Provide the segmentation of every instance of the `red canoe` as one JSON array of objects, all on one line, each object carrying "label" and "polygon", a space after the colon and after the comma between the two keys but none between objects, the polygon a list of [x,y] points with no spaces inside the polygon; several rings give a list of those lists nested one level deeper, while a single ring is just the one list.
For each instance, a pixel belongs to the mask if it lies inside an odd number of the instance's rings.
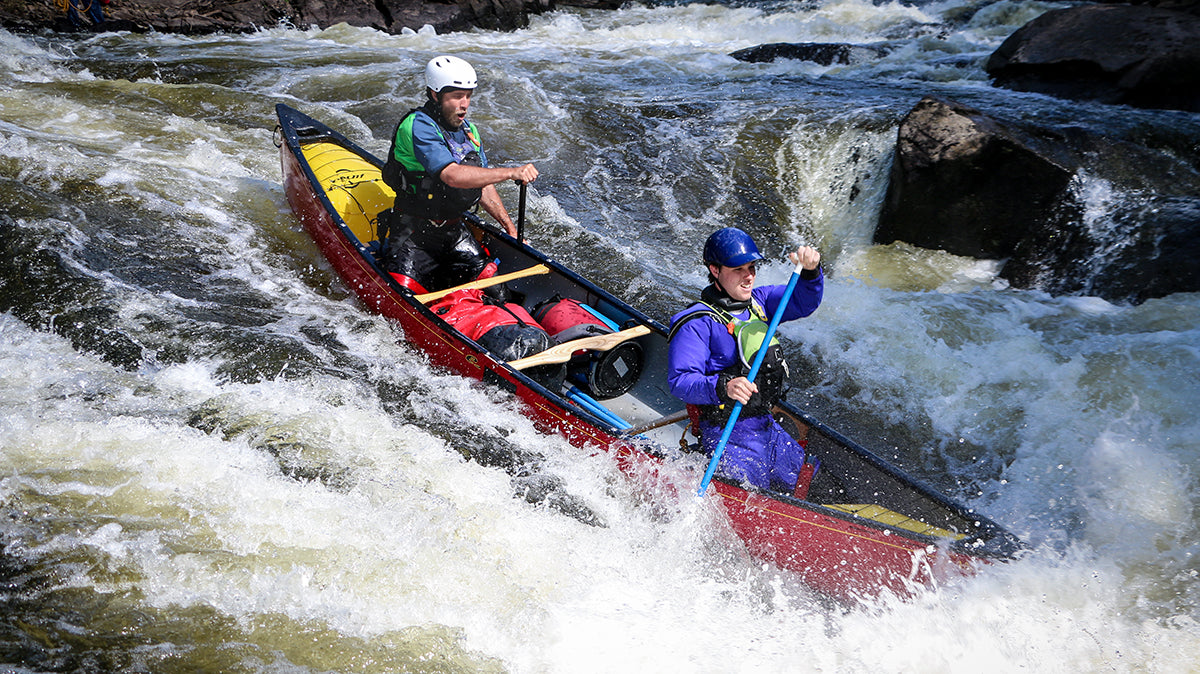
[{"label": "red canoe", "polygon": [[[426,306],[431,300],[398,285],[375,261],[376,216],[392,205],[393,193],[380,179],[381,161],[329,127],[281,103],[276,108],[284,185],[291,208],[343,280],[367,308],[398,322],[409,341],[426,351],[434,364],[500,386],[517,397],[538,429],[562,435],[577,446],[592,446],[614,453],[628,472],[665,460],[689,461],[702,473],[704,460],[676,449],[685,431],[682,403],[665,392],[666,332],[662,325],[568,269],[485,223],[472,219],[492,254],[500,260],[500,273],[529,308],[556,295],[577,300],[606,318],[616,329],[612,334],[582,339],[533,358],[536,364],[567,362],[570,376],[562,383],[550,378],[549,389],[525,373],[537,371],[526,363],[506,363],[442,320]],[[752,556],[794,572],[819,593],[841,600],[869,599],[887,590],[901,596],[968,572],[979,562],[1012,559],[1022,546],[1017,538],[997,524],[912,479],[876,455],[786,402],[779,410],[821,464],[805,500],[714,478],[708,498],[720,498],[732,527]]]}]

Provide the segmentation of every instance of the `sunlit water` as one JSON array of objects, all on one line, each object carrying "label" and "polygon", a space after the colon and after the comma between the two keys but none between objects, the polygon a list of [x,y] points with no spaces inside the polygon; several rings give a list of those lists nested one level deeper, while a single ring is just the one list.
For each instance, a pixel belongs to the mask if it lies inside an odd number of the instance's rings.
[{"label": "sunlit water", "polygon": [[[1196,468],[1200,457],[1200,298],[1182,294],[1133,306],[1009,289],[995,277],[1000,264],[871,241],[899,118],[925,93],[951,97],[988,111],[1117,132],[1140,125],[1200,136],[1196,116],[1112,108],[992,90],[979,65],[1007,34],[1052,5],[1037,2],[970,4],[783,3],[646,7],[546,14],[518,33],[384,35],[364,28],[272,29],[244,36],[101,35],[83,38],[0,35],[0,489],[4,614],[0,659],[20,671],[347,672],[1193,671],[1200,654]],[[433,369],[392,326],[355,305],[290,214],[281,187],[272,106],[282,101],[317,116],[379,153],[399,115],[419,101],[417,73],[438,52],[463,54],[482,74],[473,110],[493,162],[535,161],[542,173],[531,194],[531,241],[663,320],[705,283],[697,249],[712,228],[735,223],[752,231],[771,258],[762,280],[784,281],[783,250],[805,242],[822,248],[830,276],[824,305],[813,318],[784,326],[793,360],[793,400],[958,499],[989,514],[1031,544],[1028,556],[908,601],[847,609],[819,600],[788,574],[753,562],[740,551],[712,501],[666,497],[620,474],[611,461],[536,432],[506,396]],[[496,443],[542,455],[540,468],[607,525],[597,528],[515,495],[510,474],[463,457]],[[886,44],[887,56],[849,65],[738,63],[728,52],[777,40]],[[1095,226],[1121,195],[1082,175]]]}]

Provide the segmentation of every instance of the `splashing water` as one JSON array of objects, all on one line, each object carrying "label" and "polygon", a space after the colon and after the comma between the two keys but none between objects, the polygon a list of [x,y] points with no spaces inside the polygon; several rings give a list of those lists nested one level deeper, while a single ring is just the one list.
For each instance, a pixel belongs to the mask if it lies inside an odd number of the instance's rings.
[{"label": "splashing water", "polygon": [[[651,6],[549,12],[518,32],[387,35],[364,28],[270,29],[243,36],[103,35],[80,37],[0,35],[0,455],[6,660],[33,670],[462,672],[761,671],[1188,671],[1200,656],[1196,551],[1200,314],[1196,295],[1177,295],[1135,306],[1009,289],[995,277],[1000,264],[870,241],[898,120],[926,92],[978,106],[1102,128],[1124,116],[1190,133],[1181,118],[990,90],[978,64],[1015,28],[1052,5],[1041,3],[882,5],[848,2]],[[733,223],[751,230],[770,257],[759,282],[785,281],[784,249],[804,242],[821,247],[829,274],[825,303],[814,317],[782,328],[794,363],[791,399],[926,481],[1005,524],[1032,545],[1027,556],[907,601],[848,609],[828,605],[789,575],[745,557],[711,501],[649,499],[646,485],[623,477],[609,459],[536,432],[507,396],[434,369],[385,321],[356,306],[287,209],[271,134],[275,102],[297,105],[381,154],[399,114],[420,100],[415,78],[426,59],[445,51],[469,58],[483,78],[471,111],[494,163],[534,161],[542,173],[529,199],[532,243],[662,320],[705,284],[697,249],[711,228]],[[464,456],[499,443],[536,456],[541,470],[606,524],[598,528],[516,494],[512,475]],[[882,47],[881,57],[847,64],[739,63],[728,52],[772,41],[838,41]],[[1095,227],[1129,194],[1082,175]]]}]

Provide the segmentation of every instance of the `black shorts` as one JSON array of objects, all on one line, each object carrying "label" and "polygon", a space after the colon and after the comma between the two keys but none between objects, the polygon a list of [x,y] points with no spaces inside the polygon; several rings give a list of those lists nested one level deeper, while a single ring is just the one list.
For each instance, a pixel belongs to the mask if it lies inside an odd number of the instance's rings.
[{"label": "black shorts", "polygon": [[379,256],[380,262],[387,271],[402,274],[415,280],[428,291],[440,290],[462,284],[477,278],[489,261],[488,254],[462,220],[440,222],[408,216],[401,216],[390,222],[388,238]]}]

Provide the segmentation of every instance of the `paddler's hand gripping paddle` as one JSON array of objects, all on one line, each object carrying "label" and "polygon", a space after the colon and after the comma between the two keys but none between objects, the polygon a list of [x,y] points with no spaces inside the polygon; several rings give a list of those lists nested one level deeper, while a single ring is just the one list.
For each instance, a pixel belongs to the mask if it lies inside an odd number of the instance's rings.
[{"label": "paddler's hand gripping paddle", "polygon": [[[792,274],[778,306],[769,324],[762,343],[762,347],[758,351],[747,376],[748,380],[753,383],[768,350],[767,348],[788,305],[803,269],[803,261],[798,261]],[[713,453],[704,476],[699,486],[698,495],[704,496],[726,445],[743,406],[740,401],[735,403],[730,416],[725,426],[721,437]]]}]

